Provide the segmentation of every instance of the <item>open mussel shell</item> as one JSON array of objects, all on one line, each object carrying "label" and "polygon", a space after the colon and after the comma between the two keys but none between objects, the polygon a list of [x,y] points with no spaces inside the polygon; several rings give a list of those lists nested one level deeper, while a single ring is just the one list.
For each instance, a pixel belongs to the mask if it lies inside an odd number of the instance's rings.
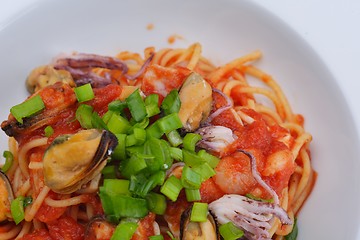
[{"label": "open mussel shell", "polygon": [[12,200],[14,200],[14,194],[9,180],[6,174],[0,170],[0,193],[1,191],[0,198],[0,223],[7,220],[10,213],[10,205]]},{"label": "open mussel shell", "polygon": [[191,207],[186,210],[185,210],[181,216],[180,227],[180,240],[201,240],[199,239],[208,240],[219,240],[221,239],[216,222],[212,214],[209,212],[207,216],[207,221],[205,222],[194,222],[190,221],[191,211],[192,207]]},{"label": "open mussel shell", "polygon": [[90,181],[98,174],[99,174],[106,164],[112,152],[117,145],[117,139],[115,135],[105,130],[101,131],[96,129],[89,129],[87,130],[82,130],[72,135],[61,135],[55,139],[45,152],[43,160],[44,177],[45,183],[50,189],[57,193],[68,194],[80,189],[82,185]]}]

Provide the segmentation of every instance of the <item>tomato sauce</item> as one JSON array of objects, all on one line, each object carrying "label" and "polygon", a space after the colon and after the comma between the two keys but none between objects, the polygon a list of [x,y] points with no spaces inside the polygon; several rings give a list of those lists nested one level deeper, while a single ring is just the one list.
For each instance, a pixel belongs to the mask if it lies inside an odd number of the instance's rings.
[{"label": "tomato sauce", "polygon": [[47,223],[48,230],[44,229],[37,229],[21,238],[21,240],[80,240],[84,239],[85,228],[70,217],[64,216],[56,220]]},{"label": "tomato sauce", "polygon": [[85,228],[72,218],[70,217],[64,216],[54,221],[50,222],[47,224],[49,231],[50,236],[54,239],[75,240],[80,240],[84,239]]},{"label": "tomato sauce", "polygon": [[203,182],[202,183],[200,188],[201,202],[210,203],[213,201],[217,200],[225,194],[216,184],[213,179],[214,178],[209,178],[209,179]]},{"label": "tomato sauce", "polygon": [[33,233],[27,234],[19,240],[54,240],[50,235],[48,231],[45,229],[37,229],[32,232]]}]

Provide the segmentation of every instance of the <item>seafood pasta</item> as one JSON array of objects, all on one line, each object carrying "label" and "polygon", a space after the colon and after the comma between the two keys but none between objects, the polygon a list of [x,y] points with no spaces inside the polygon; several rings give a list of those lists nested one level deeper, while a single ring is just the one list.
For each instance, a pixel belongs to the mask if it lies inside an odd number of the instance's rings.
[{"label": "seafood pasta", "polygon": [[6,162],[0,173],[0,239],[240,239],[295,239],[297,234],[296,216],[311,191],[316,175],[311,166],[309,144],[313,137],[303,129],[304,117],[294,113],[280,87],[272,77],[254,66],[253,62],[261,58],[261,52],[256,51],[221,66],[215,66],[201,54],[201,45],[197,43],[186,49],[162,49],[158,51],[151,47],[145,49],[143,58],[138,53],[122,52],[114,57],[77,53],[56,58],[51,64],[37,67],[27,76],[26,85],[31,95],[23,102],[11,108],[9,118],[2,122],[1,128],[9,137],[9,151],[5,151]]}]

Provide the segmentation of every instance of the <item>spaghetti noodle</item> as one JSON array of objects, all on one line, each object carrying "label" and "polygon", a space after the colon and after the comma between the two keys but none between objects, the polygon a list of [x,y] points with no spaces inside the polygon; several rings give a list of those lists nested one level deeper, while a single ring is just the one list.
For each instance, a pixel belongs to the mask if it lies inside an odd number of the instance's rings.
[{"label": "spaghetti noodle", "polygon": [[[231,130],[233,139],[218,150],[207,146],[206,150],[221,159],[214,169],[217,174],[202,182],[200,189],[201,202],[211,203],[228,194],[237,194],[243,196],[252,196],[258,199],[270,199],[285,211],[290,221],[284,224],[279,218],[274,217],[269,221],[270,227],[266,236],[273,239],[282,239],[292,232],[297,214],[310,193],[316,178],[316,172],[312,169],[309,145],[312,139],[311,135],[304,130],[304,118],[300,115],[294,114],[288,101],[277,82],[268,74],[255,67],[253,63],[261,58],[261,52],[257,51],[234,60],[222,66],[215,66],[207,59],[201,55],[201,45],[196,43],[185,49],[162,49],[158,51],[151,47],[144,50],[144,59],[138,53],[122,52],[105,64],[98,62],[96,66],[89,64],[99,60],[96,55],[74,56],[71,63],[45,66],[33,72],[29,77],[37,94],[41,96],[45,104],[45,108],[40,117],[30,116],[27,120],[31,126],[12,124],[16,120],[10,115],[8,120],[3,122],[2,127],[10,137],[9,148],[14,157],[14,162],[7,172],[15,197],[24,196],[32,197],[32,203],[25,207],[24,220],[17,225],[13,222],[11,215],[0,224],[0,239],[79,239],[90,238],[88,228],[95,216],[104,215],[104,208],[98,194],[103,181],[100,173],[79,189],[71,193],[57,193],[45,184],[43,163],[44,153],[56,137],[65,134],[74,134],[83,128],[76,119],[76,110],[79,105],[73,94],[73,86],[68,84],[70,73],[76,85],[84,84],[84,79],[92,84],[96,81],[102,81],[98,87],[94,88],[95,98],[88,103],[100,117],[104,117],[108,110],[108,103],[118,100],[124,101],[136,88],[140,89],[143,97],[156,93],[161,101],[174,89],[179,89],[192,71],[201,75],[213,89],[210,115],[212,119],[206,122],[207,127],[220,126]],[[177,237],[179,236],[180,216],[189,203],[181,192],[176,201],[167,200],[167,208],[163,216],[156,216],[152,213],[138,220],[138,227],[132,239],[148,239],[149,236],[162,234],[164,238],[169,238],[168,232]],[[103,234],[104,239],[110,239],[115,227],[109,224]],[[65,87],[54,85],[46,86],[54,80],[59,81],[65,74],[67,83],[63,83]],[[54,133],[48,137],[44,137],[44,129],[48,125],[54,129]],[[248,239],[257,239],[257,235],[242,229]],[[231,99],[231,104],[224,108],[227,102],[224,96]],[[255,86],[252,81],[261,82],[262,86]],[[178,165],[174,165],[170,170],[175,172]],[[216,116],[211,114],[218,110]],[[135,80],[128,76],[136,76]]]}]

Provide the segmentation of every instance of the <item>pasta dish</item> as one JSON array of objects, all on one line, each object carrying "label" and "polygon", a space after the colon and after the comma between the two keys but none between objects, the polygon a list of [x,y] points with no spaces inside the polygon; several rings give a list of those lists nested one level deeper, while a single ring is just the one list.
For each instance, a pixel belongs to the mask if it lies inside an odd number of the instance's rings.
[{"label": "pasta dish", "polygon": [[125,51],[113,57],[79,53],[56,57],[50,64],[35,68],[27,77],[26,86],[30,94],[25,101],[12,107],[8,118],[2,122],[1,128],[9,137],[9,149],[2,154],[6,160],[0,171],[0,239],[153,239],[296,239],[298,232],[297,215],[310,193],[316,178],[316,172],[312,169],[309,146],[313,136],[304,130],[304,117],[294,113],[279,85],[270,75],[257,68],[254,64],[263,54],[258,50],[220,66],[215,66],[201,54],[201,45],[196,43],[184,49],[164,49],[146,48],[143,55]]}]

